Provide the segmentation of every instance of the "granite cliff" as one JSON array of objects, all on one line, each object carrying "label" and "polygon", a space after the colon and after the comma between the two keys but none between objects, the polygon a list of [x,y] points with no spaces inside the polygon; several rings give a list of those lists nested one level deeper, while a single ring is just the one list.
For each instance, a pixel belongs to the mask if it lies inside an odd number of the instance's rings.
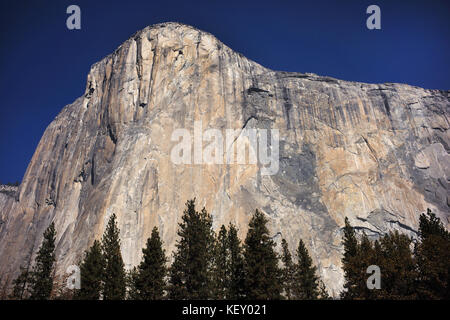
[{"label": "granite cliff", "polygon": [[[420,213],[430,208],[449,226],[450,141],[448,116],[450,109],[449,91],[429,90],[402,84],[369,84],[345,81],[313,74],[272,71],[233,51],[210,34],[179,23],[166,23],[148,27],[136,33],[113,53],[91,67],[84,94],[62,110],[46,130],[35,152],[17,193],[0,193],[0,274],[4,280],[17,275],[17,270],[40,245],[43,231],[54,220],[57,231],[57,274],[63,274],[67,267],[78,262],[84,250],[102,235],[109,215],[116,213],[121,231],[123,258],[128,268],[138,264],[143,246],[153,227],[158,226],[167,249],[173,250],[176,239],[177,221],[181,216],[186,200],[194,197],[212,214],[216,228],[231,221],[238,225],[241,237],[245,236],[247,222],[257,207],[268,216],[270,229],[277,242],[286,237],[291,249],[295,248],[300,237],[305,241],[325,283],[335,296],[344,284],[340,264],[342,229],[346,215],[355,227],[373,237],[395,229],[415,237]],[[261,175],[259,165],[207,164],[177,165],[170,161],[172,131],[178,128],[192,130],[195,121],[201,121],[204,128],[275,128],[279,130],[279,171],[274,175]]]}]

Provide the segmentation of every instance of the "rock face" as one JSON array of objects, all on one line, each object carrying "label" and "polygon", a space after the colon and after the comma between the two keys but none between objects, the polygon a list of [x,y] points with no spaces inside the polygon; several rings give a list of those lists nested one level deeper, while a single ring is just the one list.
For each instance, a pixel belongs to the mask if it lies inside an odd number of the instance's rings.
[{"label": "rock face", "polygon": [[[449,226],[450,137],[448,116],[450,107],[449,91],[429,90],[402,84],[371,84],[343,81],[311,74],[272,71],[236,53],[210,34],[179,23],[167,23],[148,27],[136,33],[112,54],[92,66],[84,95],[65,107],[45,131],[15,197],[0,193],[0,275],[5,279],[12,279],[19,267],[39,247],[44,229],[54,220],[57,231],[57,266],[59,274],[63,274],[69,265],[78,263],[83,251],[102,235],[109,216],[116,212],[121,233],[123,258],[128,268],[140,262],[141,250],[154,225],[159,227],[163,241],[170,252],[175,246],[177,225],[187,200],[197,196],[198,206],[204,206],[213,216],[215,229],[232,221],[239,226],[241,238],[245,236],[247,223],[257,207],[268,216],[270,230],[278,242],[285,237],[293,251],[300,237],[305,241],[325,283],[335,296],[344,284],[341,267],[341,229],[347,216],[352,224],[374,237],[394,228],[415,237],[420,213],[429,207]],[[260,165],[214,164],[176,165],[170,159],[171,150],[177,142],[171,141],[172,131],[182,127],[192,132],[195,121],[201,121],[204,129],[270,128],[279,130],[279,171],[274,175],[260,175]]]},{"label": "rock face", "polygon": [[[18,186],[14,185],[6,185],[0,184],[0,194],[4,194],[9,196],[11,197],[15,197],[18,190]],[[4,199],[6,199],[5,197]]]}]

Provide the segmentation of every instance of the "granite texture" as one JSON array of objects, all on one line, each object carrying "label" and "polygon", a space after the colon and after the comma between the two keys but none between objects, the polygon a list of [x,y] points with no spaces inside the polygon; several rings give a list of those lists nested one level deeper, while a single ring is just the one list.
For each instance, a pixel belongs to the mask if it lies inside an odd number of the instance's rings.
[{"label": "granite texture", "polygon": [[[448,116],[450,107],[449,91],[429,90],[402,84],[369,84],[339,80],[313,74],[272,71],[235,52],[210,34],[179,23],[165,23],[148,27],[136,33],[113,53],[92,66],[88,76],[85,94],[63,109],[46,130],[36,150],[17,193],[12,195],[0,193],[0,275],[5,280],[17,275],[18,268],[39,247],[43,232],[51,221],[55,221],[57,233],[57,272],[61,276],[69,265],[78,263],[83,251],[102,235],[109,216],[116,213],[121,231],[122,255],[128,268],[139,263],[142,248],[154,225],[159,227],[163,241],[169,252],[174,248],[177,227],[187,199],[197,197],[198,204],[212,213],[215,229],[231,221],[239,226],[239,236],[245,237],[247,223],[257,207],[269,217],[269,229],[278,243],[284,236],[294,252],[300,237],[304,240],[325,283],[335,297],[343,286],[341,237],[345,217],[362,232],[374,237],[394,229],[416,236],[419,215],[429,207],[449,226],[450,137]],[[261,176],[258,165],[221,164],[217,165],[176,165],[170,159],[172,132],[179,127],[193,131],[194,121],[201,121],[205,129],[277,128],[280,133],[280,157],[278,174]]]}]

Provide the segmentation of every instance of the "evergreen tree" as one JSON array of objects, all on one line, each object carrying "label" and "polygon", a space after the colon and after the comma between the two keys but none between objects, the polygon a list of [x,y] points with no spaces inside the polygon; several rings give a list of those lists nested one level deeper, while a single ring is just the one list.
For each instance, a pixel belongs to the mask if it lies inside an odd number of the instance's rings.
[{"label": "evergreen tree", "polygon": [[116,220],[116,216],[114,213],[109,220],[104,234],[102,240],[102,249],[104,260],[104,264],[105,266],[103,276],[103,300],[122,300],[125,298],[126,290],[126,277],[123,260],[121,255],[119,233],[120,235]]},{"label": "evergreen tree", "polygon": [[345,299],[353,299],[359,296],[359,289],[361,285],[359,275],[361,272],[361,268],[357,260],[358,248],[358,242],[353,228],[350,224],[348,219],[346,216],[345,221],[345,225],[343,231],[344,234],[342,243],[344,247],[344,252],[342,260],[345,281],[344,284],[344,290],[341,294],[341,297]]},{"label": "evergreen tree", "polygon": [[212,229],[212,219],[204,207],[200,213],[195,210],[195,199],[186,202],[187,207],[182,216],[182,221],[179,225],[178,235],[180,237],[176,245],[177,250],[174,254],[174,260],[170,270],[169,298],[173,299],[208,299],[215,298],[215,293],[216,289],[214,268],[215,242],[215,235]]},{"label": "evergreen tree", "polygon": [[229,270],[229,252],[227,235],[227,231],[224,225],[222,225],[219,232],[217,239],[216,258],[216,264],[215,268],[216,276],[216,283],[217,287],[216,296],[219,299],[226,299],[228,294],[229,284],[230,283],[229,276],[230,275]]},{"label": "evergreen tree", "polygon": [[35,264],[31,276],[31,294],[30,299],[37,300],[42,300],[49,299],[53,288],[53,274],[55,259],[55,241],[56,233],[53,221],[45,231],[43,241],[35,259]]},{"label": "evergreen tree", "polygon": [[137,291],[136,283],[138,282],[139,276],[137,267],[136,266],[129,270],[126,274],[127,299],[134,300],[138,300],[140,296],[140,294],[138,290]]},{"label": "evergreen tree", "polygon": [[131,298],[137,300],[158,300],[163,299],[165,287],[165,279],[167,272],[166,264],[167,260],[165,254],[159,234],[158,228],[154,226],[151,236],[147,241],[146,248],[142,249],[143,255],[142,261],[138,267],[132,275],[133,290],[130,294]]},{"label": "evergreen tree", "polygon": [[80,279],[81,288],[77,291],[75,295],[75,299],[86,300],[97,300],[101,298],[102,280],[105,266],[100,242],[97,240],[95,240],[92,246],[87,250],[86,249],[85,255],[80,267]]},{"label": "evergreen tree", "polygon": [[278,267],[278,257],[274,250],[275,244],[269,235],[266,225],[268,221],[260,211],[256,210],[249,224],[249,229],[245,241],[245,249],[244,253],[245,261],[245,294],[248,299],[257,299],[261,300],[274,299],[280,299],[281,295],[281,273]]},{"label": "evergreen tree", "polygon": [[331,300],[331,298],[325,285],[323,281],[321,280],[319,280],[319,299],[322,300]]},{"label": "evergreen tree", "polygon": [[[32,274],[31,266],[31,262],[33,250],[31,248],[26,266],[27,267],[20,267],[20,273],[17,278],[13,280],[13,289],[9,297],[9,298],[17,300],[22,300],[28,298],[30,293],[30,286]],[[7,292],[6,288],[7,280],[5,283],[5,297]]]},{"label": "evergreen tree", "polygon": [[377,239],[379,240],[375,240],[373,244],[373,256],[374,254],[373,260],[376,262],[373,264],[378,264],[382,265],[386,263],[383,260],[383,250],[381,245],[380,242],[381,239]]},{"label": "evergreen tree", "polygon": [[418,294],[421,299],[450,299],[450,235],[443,225],[439,218],[427,208],[427,213],[420,216],[419,225],[419,242],[415,249],[415,253],[417,261],[418,273]]},{"label": "evergreen tree", "polygon": [[[416,281],[417,275],[415,262],[411,248],[411,239],[407,236],[394,231],[385,235],[380,239],[380,243],[382,251],[382,260],[374,263],[380,267],[381,271],[381,289],[379,295],[380,298],[387,299],[415,299]],[[379,290],[371,290],[375,291]]]},{"label": "evergreen tree", "polygon": [[21,266],[21,272],[19,276],[13,281],[13,290],[11,296],[10,294],[10,298],[18,300],[20,300],[24,299],[27,295],[29,288],[30,276],[31,276],[28,268],[22,268]]},{"label": "evergreen tree", "polygon": [[[176,253],[174,253],[174,257],[173,262],[169,269],[169,276],[168,295],[170,299],[175,300],[187,299],[190,295],[188,291],[186,286],[188,279],[189,273],[187,272],[188,256],[186,245],[183,240],[183,249],[180,247]],[[181,240],[178,244],[182,244]]]},{"label": "evergreen tree", "polygon": [[229,281],[227,293],[227,299],[235,300],[244,298],[245,273],[244,272],[244,259],[243,255],[241,242],[238,236],[238,233],[236,227],[230,223],[228,232],[228,236],[229,260],[229,267],[228,271],[229,277]]},{"label": "evergreen tree", "polygon": [[[371,242],[365,233],[363,234],[360,241],[358,241],[354,232],[347,219],[344,229],[344,249],[343,266],[345,278],[344,288],[347,289],[340,296],[345,299],[410,299],[414,298],[415,283],[416,274],[414,260],[411,249],[411,239],[397,232],[389,233],[383,236],[377,241]],[[381,289],[369,289],[367,286],[367,280],[370,275],[366,273],[367,269],[370,265],[375,265],[379,267],[381,272]]]},{"label": "evergreen tree", "polygon": [[316,267],[313,265],[312,260],[302,240],[300,238],[299,245],[297,251],[297,261],[295,273],[295,285],[292,291],[293,299],[306,299],[308,300],[317,299],[319,294],[318,290],[319,284],[319,279],[316,274]]},{"label": "evergreen tree", "polygon": [[292,260],[292,257],[288,247],[288,245],[285,239],[282,239],[282,257],[281,259],[283,263],[282,276],[284,294],[287,299],[292,299],[292,291],[294,286],[295,280],[295,266]]},{"label": "evergreen tree", "polygon": [[380,290],[370,289],[367,286],[367,280],[370,275],[367,272],[367,268],[372,265],[378,265],[381,269],[381,262],[380,257],[376,260],[375,250],[374,246],[365,233],[363,234],[357,248],[357,253],[354,258],[355,274],[354,272],[356,286],[354,288],[355,299],[375,299],[379,296]]},{"label": "evergreen tree", "polygon": [[443,238],[446,238],[450,236],[448,231],[447,231],[438,217],[428,208],[426,214],[424,213],[421,214],[419,220],[419,236],[422,241],[432,236],[439,236]]}]

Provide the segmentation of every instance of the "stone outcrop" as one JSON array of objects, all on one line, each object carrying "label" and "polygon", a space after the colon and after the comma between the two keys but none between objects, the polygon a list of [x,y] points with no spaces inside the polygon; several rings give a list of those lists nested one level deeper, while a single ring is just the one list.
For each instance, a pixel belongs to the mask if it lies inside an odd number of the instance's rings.
[{"label": "stone outcrop", "polygon": [[16,196],[18,189],[18,185],[13,185],[5,184],[7,185],[0,184],[0,194],[4,194],[6,195],[14,198]]},{"label": "stone outcrop", "polygon": [[[360,230],[375,237],[394,228],[415,237],[420,213],[429,207],[449,226],[450,139],[448,114],[450,106],[449,91],[429,90],[402,84],[369,84],[345,81],[311,74],[272,71],[233,51],[210,34],[179,23],[166,23],[148,27],[136,33],[113,53],[92,66],[88,76],[85,94],[63,109],[45,131],[15,197],[0,194],[0,275],[5,279],[11,279],[28,256],[37,250],[46,227],[54,220],[57,231],[57,269],[61,275],[70,264],[77,264],[84,250],[102,235],[109,216],[116,213],[121,231],[122,251],[127,268],[138,264],[143,246],[153,227],[158,226],[167,250],[173,250],[176,239],[177,225],[187,199],[197,197],[197,203],[213,214],[215,228],[233,221],[238,225],[241,237],[245,237],[247,224],[256,207],[267,215],[271,232],[277,241],[285,237],[293,251],[300,237],[304,240],[327,286],[335,296],[342,287],[343,278],[340,266],[342,229],[345,216]],[[177,143],[170,140],[176,128],[185,128],[192,132],[194,121],[202,121],[203,128],[279,128],[280,144],[279,172],[274,175],[260,175],[259,165],[207,164],[177,165],[170,161],[171,148]]]}]

